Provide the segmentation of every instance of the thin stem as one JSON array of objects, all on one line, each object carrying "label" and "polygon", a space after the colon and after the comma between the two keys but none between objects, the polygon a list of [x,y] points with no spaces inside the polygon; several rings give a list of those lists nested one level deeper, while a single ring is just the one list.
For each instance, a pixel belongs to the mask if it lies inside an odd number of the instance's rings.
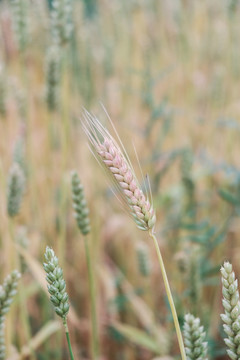
[{"label": "thin stem", "polygon": [[89,249],[88,239],[85,235],[84,237],[84,241],[86,257],[88,274],[90,287],[90,295],[91,311],[92,331],[92,351],[93,359],[98,359],[99,351],[99,345],[97,331],[97,320],[96,309],[96,305],[95,298],[96,300],[95,291],[94,280],[90,254]]},{"label": "thin stem", "polygon": [[[14,246],[15,242],[15,225],[14,218],[8,216],[8,221],[9,231],[10,241],[6,241],[7,251],[7,256],[8,262],[6,266],[7,272],[10,272],[10,269],[16,267],[16,251]],[[5,328],[6,338],[6,353],[8,354],[10,350],[12,338],[14,320],[16,316],[16,311],[15,307],[13,307],[9,314],[9,315],[6,320],[7,324]]]},{"label": "thin stem", "polygon": [[67,322],[66,318],[63,319],[63,323],[65,330],[66,337],[68,345],[68,346],[70,357],[71,360],[74,360],[74,356],[73,354],[70,340],[68,326],[67,327]]},{"label": "thin stem", "polygon": [[176,311],[169,284],[164,264],[160,250],[157,239],[151,229],[149,232],[150,237],[153,239],[157,254],[162,274],[165,287],[168,299],[172,314],[175,327],[177,335],[179,346],[181,354],[182,360],[186,360],[186,356],[185,349],[182,336]]}]

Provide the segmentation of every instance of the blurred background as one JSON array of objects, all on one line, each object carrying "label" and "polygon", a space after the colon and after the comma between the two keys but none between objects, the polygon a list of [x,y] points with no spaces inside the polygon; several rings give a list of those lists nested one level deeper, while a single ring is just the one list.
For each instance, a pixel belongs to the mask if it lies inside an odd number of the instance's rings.
[{"label": "blurred background", "polygon": [[[95,279],[100,359],[130,360],[135,359],[171,359],[179,357],[179,352],[172,320],[154,247],[146,234],[137,229],[131,218],[124,213],[113,195],[102,170],[90,152],[81,124],[82,109],[85,108],[96,115],[111,131],[111,126],[102,105],[106,108],[129,154],[137,173],[141,176],[134,149],[135,145],[144,175],[149,175],[157,217],[156,234],[162,251],[181,326],[184,314],[190,312],[201,318],[209,337],[209,359],[226,359],[222,326],[219,314],[223,311],[221,303],[221,284],[219,270],[224,260],[232,261],[237,276],[240,272],[239,254],[240,176],[239,164],[240,118],[239,86],[240,76],[240,5],[238,0],[176,0],[172,1],[142,0],[52,0],[1,0],[0,5],[0,237],[1,242],[0,263],[1,282],[10,271],[18,267],[23,274],[19,286],[19,292],[7,320],[6,331],[9,359],[68,359],[63,331],[46,294],[45,276],[42,266],[46,245],[53,247],[63,269],[71,304],[69,326],[75,359],[91,359],[91,332],[88,276],[82,236],[77,227],[72,208],[71,181],[71,169],[77,171],[83,185],[90,213],[91,231],[88,238]],[[9,180],[12,166],[17,163],[25,177],[25,189],[18,215],[10,216],[7,210]]]}]

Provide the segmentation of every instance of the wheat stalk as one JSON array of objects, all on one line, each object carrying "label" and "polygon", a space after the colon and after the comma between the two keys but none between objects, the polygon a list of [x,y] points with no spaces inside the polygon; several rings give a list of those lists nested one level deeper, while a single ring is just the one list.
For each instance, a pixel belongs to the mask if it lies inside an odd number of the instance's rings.
[{"label": "wheat stalk", "polygon": [[83,115],[85,120],[83,127],[92,145],[92,150],[100,163],[105,168],[112,179],[117,189],[119,190],[122,201],[126,205],[136,224],[141,230],[149,231],[149,235],[153,240],[155,246],[162,275],[172,314],[180,349],[181,355],[183,360],[186,360],[185,350],[180,327],[173,299],[164,264],[158,243],[154,233],[154,226],[156,222],[156,216],[152,204],[149,200],[149,197],[144,195],[143,191],[140,186],[129,158],[119,136],[114,128],[116,134],[120,145],[118,143],[103,126],[98,119],[85,110]]},{"label": "wheat stalk", "polygon": [[0,115],[3,117],[5,117],[6,113],[6,91],[7,93],[6,84],[6,76],[5,71],[6,73],[5,67],[0,64]]},{"label": "wheat stalk", "polygon": [[63,277],[63,272],[60,266],[59,267],[59,262],[57,257],[52,249],[47,246],[45,256],[46,263],[43,263],[43,266],[46,273],[46,279],[48,283],[48,291],[50,295],[50,301],[52,302],[55,311],[58,316],[62,318],[69,350],[71,360],[74,360],[69,334],[67,322],[67,315],[69,311],[69,299],[68,295],[66,291],[66,285],[65,281]]},{"label": "wheat stalk", "polygon": [[97,332],[97,321],[96,300],[96,296],[93,265],[89,243],[89,239],[87,236],[91,230],[90,226],[89,211],[85,197],[84,190],[83,186],[76,171],[72,171],[72,196],[74,212],[78,227],[82,234],[84,239],[84,243],[88,274],[90,291],[90,297],[92,332],[92,355],[94,360],[99,358],[99,342]]}]

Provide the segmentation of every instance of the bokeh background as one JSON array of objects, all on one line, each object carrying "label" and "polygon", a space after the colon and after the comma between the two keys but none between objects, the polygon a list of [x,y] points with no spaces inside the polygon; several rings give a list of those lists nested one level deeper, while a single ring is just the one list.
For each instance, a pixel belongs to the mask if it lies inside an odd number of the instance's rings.
[{"label": "bokeh background", "polygon": [[[106,177],[89,150],[81,124],[82,108],[94,113],[112,132],[104,107],[111,118],[141,179],[135,148],[144,174],[149,175],[157,217],[156,233],[161,248],[181,326],[184,314],[190,312],[200,317],[208,333],[210,359],[226,359],[220,315],[223,311],[221,303],[221,284],[219,270],[224,260],[232,261],[237,276],[240,272],[239,254],[240,174],[239,168],[240,114],[240,21],[240,6],[238,0],[184,0],[180,1],[134,0],[88,0],[62,1],[65,7],[54,29],[55,3],[39,0],[1,0],[0,5],[0,236],[1,243],[0,262],[1,281],[15,267],[20,268],[23,274],[19,287],[19,292],[7,320],[6,335],[10,359],[66,359],[68,355],[61,323],[54,313],[46,292],[45,275],[42,266],[46,245],[53,247],[63,269],[71,304],[69,327],[76,359],[90,359],[91,326],[90,321],[89,286],[83,240],[73,215],[71,192],[71,170],[76,169],[82,182],[90,211],[91,231],[89,237],[97,295],[98,331],[101,347],[101,359],[129,360],[134,359],[176,359],[179,353],[175,333],[153,244],[145,233],[137,229],[131,218],[126,215],[111,191]],[[13,218],[7,212],[8,177],[11,166],[16,162],[22,167],[26,178],[25,191],[19,214]],[[65,39],[59,32],[66,26]]]}]

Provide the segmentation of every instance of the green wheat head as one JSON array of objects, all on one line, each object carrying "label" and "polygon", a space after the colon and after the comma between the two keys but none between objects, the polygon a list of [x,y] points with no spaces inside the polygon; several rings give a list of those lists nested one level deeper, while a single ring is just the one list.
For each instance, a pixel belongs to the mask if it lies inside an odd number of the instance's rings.
[{"label": "green wheat head", "polygon": [[222,289],[223,299],[222,301],[225,313],[220,315],[224,323],[223,327],[225,332],[227,336],[224,340],[229,349],[227,349],[228,356],[233,360],[236,360],[240,358],[240,307],[238,286],[238,282],[235,278],[235,274],[232,269],[232,265],[228,262],[225,262],[221,268],[222,280]]},{"label": "green wheat head", "polygon": [[16,295],[17,291],[18,280],[20,279],[21,275],[17,270],[14,270],[11,274],[6,277],[3,283],[4,284],[0,286],[0,358],[1,360],[5,359],[5,344],[4,327],[5,317],[9,310],[14,297]]},{"label": "green wheat head", "polygon": [[63,278],[63,272],[59,265],[58,260],[52,248],[46,247],[45,257],[46,263],[42,264],[46,273],[46,279],[48,283],[48,291],[50,295],[50,299],[54,307],[55,312],[59,316],[65,321],[69,310],[68,295],[66,291],[66,284]]},{"label": "green wheat head", "polygon": [[19,212],[25,188],[25,177],[22,169],[19,165],[18,163],[14,163],[10,169],[8,180],[7,201],[7,211],[9,216],[12,217],[16,216]]},{"label": "green wheat head", "polygon": [[52,34],[53,42],[59,45],[61,45],[65,44],[69,42],[71,38],[73,30],[73,0],[53,0],[52,2],[51,19],[51,30]]},{"label": "green wheat head", "polygon": [[58,45],[52,45],[48,50],[46,55],[45,66],[45,76],[46,80],[45,89],[45,99],[47,106],[50,111],[53,111],[57,109],[59,104],[60,98],[60,91],[61,69],[61,53]]},{"label": "green wheat head", "polygon": [[12,15],[13,27],[18,47],[21,52],[25,50],[29,42],[30,35],[29,26],[29,16],[28,11],[30,3],[28,0],[11,0],[12,6]]},{"label": "green wheat head", "polygon": [[204,330],[204,327],[200,325],[200,319],[196,317],[195,317],[191,314],[186,314],[184,318],[184,326],[183,330],[187,360],[206,360],[207,358],[207,342],[205,341],[206,337],[206,334]]},{"label": "green wheat head", "polygon": [[87,235],[90,231],[90,227],[89,212],[87,205],[86,199],[85,198],[83,185],[81,184],[80,180],[76,171],[72,171],[72,196],[74,212],[78,227],[83,235]]}]

